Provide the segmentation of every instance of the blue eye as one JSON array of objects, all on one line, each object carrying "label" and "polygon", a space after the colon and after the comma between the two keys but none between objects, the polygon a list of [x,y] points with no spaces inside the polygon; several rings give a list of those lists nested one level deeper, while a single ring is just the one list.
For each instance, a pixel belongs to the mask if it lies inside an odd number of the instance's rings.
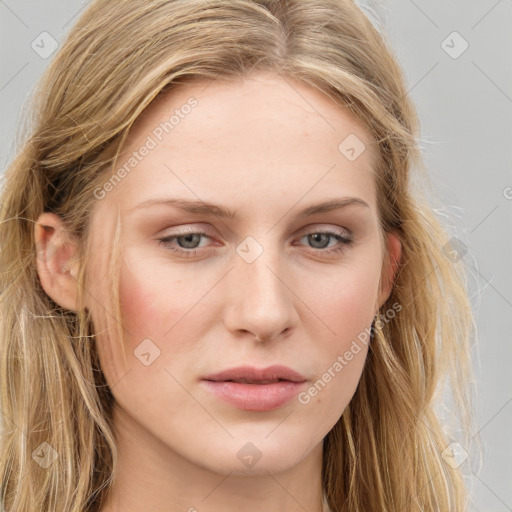
[{"label": "blue eye", "polygon": [[[166,237],[158,240],[166,247],[180,255],[188,257],[192,257],[197,254],[196,243],[200,238],[204,236],[209,238],[207,234],[203,232],[195,232],[193,233],[180,234]],[[185,247],[176,246],[172,244],[172,240],[181,240]]]},{"label": "blue eye", "polygon": [[[353,244],[353,240],[350,236],[329,231],[315,231],[303,236],[302,238],[307,238],[309,242],[314,244],[312,248],[328,253],[336,253],[343,250],[347,247],[349,247]],[[331,239],[335,239],[337,243],[333,246],[324,246],[324,243],[329,241]]]},{"label": "blue eye", "polygon": [[[299,239],[307,238],[309,243],[313,243],[313,249],[319,252],[329,254],[338,253],[351,246],[354,241],[352,237],[344,233],[338,233],[330,231],[314,231],[303,236]],[[200,251],[199,244],[202,237],[210,238],[205,232],[189,232],[188,233],[178,234],[159,239],[160,243],[167,248],[181,256],[188,257],[195,257]],[[329,241],[335,239],[335,246],[329,246]],[[177,245],[172,241],[177,240]]]}]

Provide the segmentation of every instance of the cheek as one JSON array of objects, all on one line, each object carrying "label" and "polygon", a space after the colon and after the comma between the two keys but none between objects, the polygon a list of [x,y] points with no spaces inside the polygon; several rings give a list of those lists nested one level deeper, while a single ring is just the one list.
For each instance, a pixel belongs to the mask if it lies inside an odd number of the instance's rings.
[{"label": "cheek", "polygon": [[164,276],[157,273],[146,260],[142,263],[139,258],[132,257],[128,252],[122,260],[119,288],[120,307],[122,312],[124,325],[131,339],[136,343],[140,339],[148,338],[163,339],[166,334],[183,314],[181,283],[180,279],[174,279],[168,273]]},{"label": "cheek", "polygon": [[149,339],[158,347],[159,355],[155,366],[173,365],[177,355],[184,355],[194,350],[194,341],[198,336],[197,330],[204,319],[204,305],[201,300],[208,290],[194,285],[181,269],[172,268],[160,260],[148,258],[144,253],[135,251],[126,251],[122,260],[119,287],[119,297],[123,323],[125,330],[125,344],[130,351],[142,350],[144,340]]},{"label": "cheek", "polygon": [[325,328],[316,329],[316,347],[311,359],[317,361],[315,377],[308,388],[298,397],[300,403],[308,406],[309,418],[317,417],[321,425],[334,425],[350,402],[358,386],[366,360],[378,280],[378,272],[359,273],[354,270],[348,275],[340,272],[331,282],[326,293],[317,295],[316,306]]},{"label": "cheek", "polygon": [[359,254],[357,260],[344,262],[327,278],[316,278],[315,283],[306,280],[303,290],[303,297],[307,297],[308,304],[322,322],[315,319],[316,330],[310,325],[310,331],[315,330],[315,353],[311,355],[317,359],[315,380],[299,399],[300,403],[307,404],[320,415],[327,415],[327,423],[337,421],[355,392],[365,364],[370,336],[370,329],[378,297],[378,286],[381,266],[380,255],[377,244],[373,249]]},{"label": "cheek", "polygon": [[120,277],[119,292],[120,308],[122,313],[124,325],[130,336],[136,338],[142,335],[150,337],[150,330],[153,331],[155,327],[159,325],[163,312],[159,310],[155,289],[150,289],[151,281],[146,280],[143,275],[137,275],[123,265]]},{"label": "cheek", "polygon": [[343,268],[326,283],[321,292],[317,293],[314,302],[316,302],[319,315],[327,326],[334,337],[334,343],[340,350],[363,330],[371,324],[376,308],[378,297],[378,286],[380,274],[380,267],[374,264],[369,266],[360,265]]}]

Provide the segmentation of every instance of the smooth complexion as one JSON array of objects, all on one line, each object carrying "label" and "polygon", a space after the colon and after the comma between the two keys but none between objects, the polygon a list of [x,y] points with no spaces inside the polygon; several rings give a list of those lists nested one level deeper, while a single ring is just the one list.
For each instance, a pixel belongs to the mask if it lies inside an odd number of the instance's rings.
[{"label": "smooth complexion", "polygon": [[[183,85],[154,101],[134,125],[118,166],[143,145],[152,131],[192,96],[198,105],[144,157],[134,170],[94,205],[90,242],[94,248],[86,303],[95,323],[101,365],[115,398],[114,426],[119,448],[119,473],[103,512],[236,511],[321,511],[322,440],[339,419],[354,394],[364,366],[367,350],[362,350],[306,406],[295,398],[270,411],[250,411],[222,401],[204,385],[203,377],[241,364],[262,368],[276,364],[287,366],[306,377],[305,389],[313,385],[364,330],[389,295],[395,267],[383,267],[386,249],[395,263],[401,256],[397,237],[380,233],[373,168],[376,149],[367,130],[348,113],[314,88],[275,75],[259,73],[234,83],[222,81]],[[55,257],[38,260],[39,276],[48,295],[71,310],[76,303],[76,269],[69,262],[73,252],[58,216],[44,212],[35,230],[37,249],[44,252],[51,240]],[[111,243],[119,211],[122,229],[120,296],[125,332],[126,364],[108,308],[106,280]],[[231,211],[232,217],[181,209],[169,199],[217,204]],[[337,147],[351,133],[366,145],[366,150],[352,162]],[[351,197],[343,207],[302,217],[299,212],[316,204]],[[159,356],[146,366],[135,355],[144,339],[152,359],[158,346]],[[241,460],[248,452],[257,462],[250,467]],[[262,253],[250,263],[242,255]]]}]

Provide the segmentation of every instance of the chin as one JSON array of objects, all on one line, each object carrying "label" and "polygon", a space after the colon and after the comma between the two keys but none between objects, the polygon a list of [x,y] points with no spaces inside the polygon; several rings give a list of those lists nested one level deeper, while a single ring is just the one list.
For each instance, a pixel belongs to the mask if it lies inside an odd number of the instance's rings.
[{"label": "chin", "polygon": [[241,436],[213,445],[213,441],[193,457],[196,464],[204,467],[210,471],[222,474],[230,474],[248,476],[265,475],[287,471],[301,462],[312,450],[314,446],[307,446],[304,442],[304,438],[309,436],[303,436],[299,439],[288,436],[284,430],[280,436],[271,434],[266,440],[267,432],[259,436]]}]

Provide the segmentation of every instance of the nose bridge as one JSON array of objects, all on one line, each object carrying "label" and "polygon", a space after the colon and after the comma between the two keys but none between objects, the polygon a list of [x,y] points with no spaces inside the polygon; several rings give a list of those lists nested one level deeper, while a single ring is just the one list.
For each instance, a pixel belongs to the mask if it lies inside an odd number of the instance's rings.
[{"label": "nose bridge", "polygon": [[294,325],[296,318],[294,307],[290,296],[291,292],[286,285],[282,271],[280,248],[272,241],[272,234],[258,239],[254,237],[247,237],[236,248],[233,270],[230,274],[230,281],[229,285],[230,293],[228,309],[226,316],[226,326],[232,331],[249,331],[260,340],[272,339]]}]

